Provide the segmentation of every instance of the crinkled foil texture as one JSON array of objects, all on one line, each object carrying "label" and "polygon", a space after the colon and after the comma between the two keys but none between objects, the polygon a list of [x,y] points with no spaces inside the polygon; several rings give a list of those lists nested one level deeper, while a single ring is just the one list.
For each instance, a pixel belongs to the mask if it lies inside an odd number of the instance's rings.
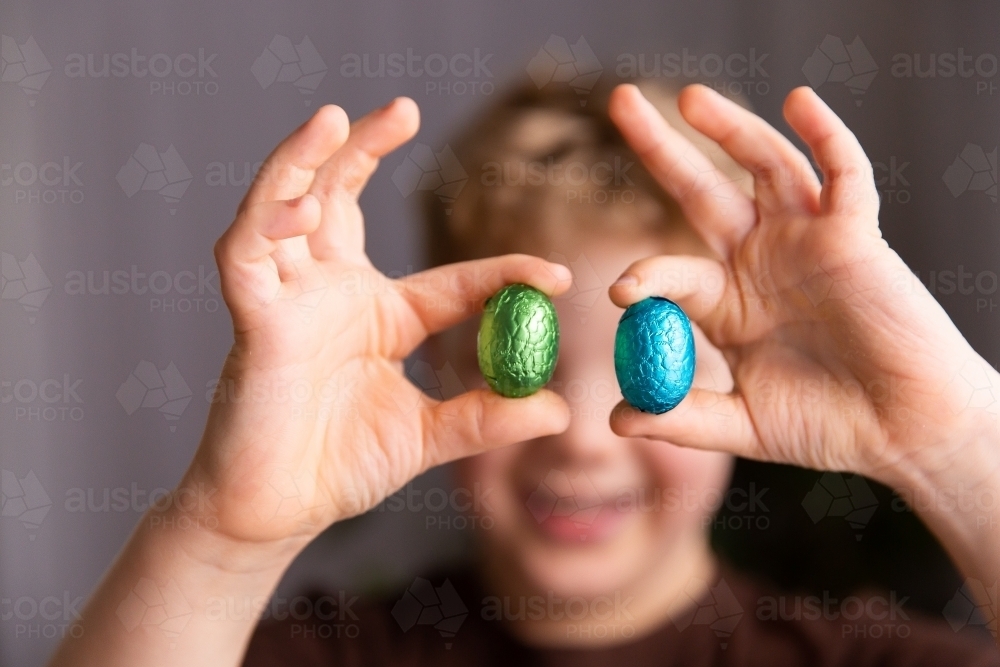
[{"label": "crinkled foil texture", "polygon": [[696,360],[694,340],[689,318],[676,303],[660,297],[650,297],[628,307],[621,318],[617,329],[614,352],[616,375],[623,395],[630,405],[644,412],[660,414],[675,408],[688,393],[692,384]]},{"label": "crinkled foil texture", "polygon": [[480,370],[491,388],[499,394],[509,397],[523,397],[535,393],[551,379],[558,358],[559,330],[557,315],[553,304],[545,294],[527,285],[507,285],[487,301],[480,325],[477,347]]}]

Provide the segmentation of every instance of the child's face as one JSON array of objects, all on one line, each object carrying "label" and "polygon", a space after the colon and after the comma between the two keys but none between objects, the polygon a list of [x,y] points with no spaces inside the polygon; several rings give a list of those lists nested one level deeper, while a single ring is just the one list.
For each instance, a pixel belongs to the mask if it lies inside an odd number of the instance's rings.
[{"label": "child's face", "polygon": [[[473,490],[477,484],[482,502],[477,531],[489,562],[524,585],[561,596],[602,594],[634,584],[686,554],[703,553],[707,524],[727,484],[732,462],[727,455],[681,448],[661,442],[615,436],[608,425],[609,412],[621,398],[614,370],[613,352],[616,327],[622,311],[610,302],[606,288],[636,259],[657,254],[704,254],[703,247],[690,231],[684,229],[653,241],[592,238],[571,249],[558,249],[574,267],[578,289],[592,291],[556,300],[561,336],[558,365],[550,388],[564,396],[571,408],[571,425],[564,433],[493,451],[459,462],[458,471],[462,486]],[[456,367],[468,387],[482,383],[475,360],[475,323],[462,330]],[[707,367],[700,352],[695,384],[705,384]],[[535,248],[534,253],[546,257],[551,250]]]}]

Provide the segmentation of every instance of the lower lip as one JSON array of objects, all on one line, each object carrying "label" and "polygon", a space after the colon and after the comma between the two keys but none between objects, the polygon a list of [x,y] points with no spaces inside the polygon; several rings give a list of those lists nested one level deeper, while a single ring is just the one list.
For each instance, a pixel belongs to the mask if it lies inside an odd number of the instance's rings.
[{"label": "lower lip", "polygon": [[[543,535],[553,541],[567,545],[592,544],[607,541],[617,534],[624,522],[627,513],[621,512],[611,506],[604,505],[595,517],[582,512],[571,516],[551,516],[536,524]],[[529,515],[530,520],[535,523],[534,517]]]}]

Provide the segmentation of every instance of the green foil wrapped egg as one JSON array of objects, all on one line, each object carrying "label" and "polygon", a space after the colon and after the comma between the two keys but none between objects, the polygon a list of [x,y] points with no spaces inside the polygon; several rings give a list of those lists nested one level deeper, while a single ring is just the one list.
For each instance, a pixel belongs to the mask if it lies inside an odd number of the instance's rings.
[{"label": "green foil wrapped egg", "polygon": [[556,311],[548,297],[539,290],[524,284],[511,284],[500,290],[486,302],[479,329],[477,345],[479,367],[489,386],[500,395],[513,398],[528,396],[542,388],[552,378],[558,355],[559,329]]}]

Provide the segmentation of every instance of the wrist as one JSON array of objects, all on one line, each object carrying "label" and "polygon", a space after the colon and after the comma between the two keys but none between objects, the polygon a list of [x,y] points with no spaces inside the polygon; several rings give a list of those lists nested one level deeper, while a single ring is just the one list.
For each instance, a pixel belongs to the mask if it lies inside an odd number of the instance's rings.
[{"label": "wrist", "polygon": [[292,561],[311,540],[311,536],[301,535],[264,539],[251,539],[228,532],[213,499],[216,491],[204,482],[194,482],[186,478],[165,502],[152,503],[139,528],[156,542],[163,542],[193,564],[222,575],[274,577],[276,581]]},{"label": "wrist", "polygon": [[979,484],[1000,469],[1000,420],[997,415],[984,409],[970,408],[959,418],[953,421],[933,439],[926,439],[922,445],[908,456],[900,457],[889,469],[884,479],[892,487],[898,489],[929,489],[949,486],[962,481],[966,486]]},{"label": "wrist", "polygon": [[908,466],[898,468],[894,487],[897,493],[922,520],[949,553],[956,565],[966,576],[976,578],[987,586],[994,585],[1000,576],[1000,505],[1000,430],[993,415],[979,415],[966,430],[956,432],[950,456],[940,459],[944,464],[930,467]]}]

